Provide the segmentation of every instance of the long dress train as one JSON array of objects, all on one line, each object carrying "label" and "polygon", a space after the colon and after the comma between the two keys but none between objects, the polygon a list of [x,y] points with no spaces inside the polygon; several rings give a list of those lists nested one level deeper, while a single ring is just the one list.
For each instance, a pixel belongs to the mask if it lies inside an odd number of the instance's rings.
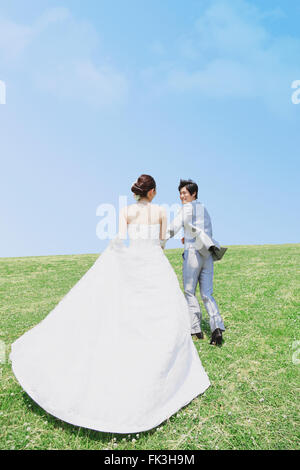
[{"label": "long dress train", "polygon": [[14,374],[22,387],[32,399],[51,415],[74,425],[105,432],[130,433],[148,430],[157,426],[208,388],[210,383],[192,339],[188,307],[174,271],[159,244],[159,225],[135,225],[129,226],[130,247],[117,238],[112,241],[95,263],[64,297],[42,322],[27,332],[13,343],[10,357]]}]

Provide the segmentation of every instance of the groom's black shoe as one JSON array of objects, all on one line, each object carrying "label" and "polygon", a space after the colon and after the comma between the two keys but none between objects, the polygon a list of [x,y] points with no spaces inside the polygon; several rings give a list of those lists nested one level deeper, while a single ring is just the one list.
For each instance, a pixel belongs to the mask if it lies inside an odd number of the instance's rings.
[{"label": "groom's black shoe", "polygon": [[210,343],[212,345],[222,345],[222,339],[223,341],[222,335],[222,331],[218,328],[213,331]]},{"label": "groom's black shoe", "polygon": [[203,332],[199,332],[201,333],[192,334],[191,336],[197,336],[198,339],[204,339],[204,337]]}]

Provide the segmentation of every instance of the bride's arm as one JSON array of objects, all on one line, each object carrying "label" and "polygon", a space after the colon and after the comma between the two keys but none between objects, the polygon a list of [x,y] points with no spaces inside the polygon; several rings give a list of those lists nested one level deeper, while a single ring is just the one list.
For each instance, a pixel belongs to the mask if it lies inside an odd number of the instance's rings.
[{"label": "bride's arm", "polygon": [[161,207],[160,208],[160,237],[161,247],[163,248],[165,247],[166,239],[167,221],[167,214],[165,209]]}]

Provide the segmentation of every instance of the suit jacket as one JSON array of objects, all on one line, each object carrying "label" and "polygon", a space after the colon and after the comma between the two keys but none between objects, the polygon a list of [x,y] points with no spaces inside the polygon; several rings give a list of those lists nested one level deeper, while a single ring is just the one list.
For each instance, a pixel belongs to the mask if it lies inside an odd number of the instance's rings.
[{"label": "suit jacket", "polygon": [[167,228],[166,241],[176,235],[182,227],[184,230],[184,236],[185,240],[184,249],[194,248],[199,251],[205,258],[211,254],[211,248],[214,247],[221,249],[219,242],[212,238],[212,226],[210,217],[208,212],[203,203],[196,201],[192,201],[192,202],[184,204],[176,216]]}]

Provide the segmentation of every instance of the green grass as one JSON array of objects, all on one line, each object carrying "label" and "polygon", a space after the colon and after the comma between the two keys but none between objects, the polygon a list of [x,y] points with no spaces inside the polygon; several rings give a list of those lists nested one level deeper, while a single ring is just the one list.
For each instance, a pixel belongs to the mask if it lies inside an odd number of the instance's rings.
[{"label": "green grass", "polygon": [[[0,366],[1,379],[0,400],[0,449],[163,449],[299,449],[299,366],[292,361],[294,341],[300,340],[299,323],[297,319],[299,308],[297,288],[300,245],[270,245],[266,246],[234,246],[230,248],[222,261],[215,264],[214,295],[218,303],[226,325],[225,342],[221,349],[209,345],[209,329],[206,312],[204,324],[205,341],[194,341],[212,384],[205,394],[197,398],[158,428],[134,436],[97,432],[69,425],[47,414],[28,397],[15,380],[8,361]],[[78,255],[24,258],[0,258],[0,339],[7,345],[6,358],[9,353],[10,344],[27,330],[42,320],[95,261],[98,255]],[[165,252],[181,281],[181,250],[170,250]]]}]

